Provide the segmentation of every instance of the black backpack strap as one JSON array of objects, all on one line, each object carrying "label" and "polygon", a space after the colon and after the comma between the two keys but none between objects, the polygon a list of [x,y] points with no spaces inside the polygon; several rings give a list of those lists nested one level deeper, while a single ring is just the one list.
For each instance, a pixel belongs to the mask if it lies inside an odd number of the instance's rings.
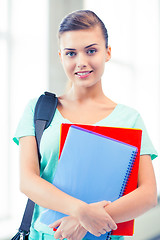
[{"label": "black backpack strap", "polygon": [[[55,94],[47,92],[44,93],[46,94],[42,94],[39,98],[36,105],[34,114],[35,134],[37,143],[39,158],[39,164],[40,162],[40,154],[39,150],[40,142],[44,129],[48,128],[52,120],[57,106],[58,100]],[[15,237],[11,238],[14,239],[20,239],[16,237],[22,236],[23,237],[28,235],[30,229],[33,212],[35,203],[29,199],[28,199],[24,214],[22,220],[19,230],[19,234],[18,232]]]},{"label": "black backpack strap", "polygon": [[37,142],[38,153],[39,157],[39,162],[41,157],[39,149],[40,145],[41,138],[43,133],[44,129],[48,128],[53,118],[57,105],[58,100],[55,94],[49,92],[45,92],[45,94],[42,94],[39,98],[36,105],[35,110],[34,116],[35,134]]},{"label": "black backpack strap", "polygon": [[29,231],[31,224],[33,213],[35,203],[31,200],[28,198],[25,210],[23,216],[19,230],[20,231],[22,232],[29,233]]}]

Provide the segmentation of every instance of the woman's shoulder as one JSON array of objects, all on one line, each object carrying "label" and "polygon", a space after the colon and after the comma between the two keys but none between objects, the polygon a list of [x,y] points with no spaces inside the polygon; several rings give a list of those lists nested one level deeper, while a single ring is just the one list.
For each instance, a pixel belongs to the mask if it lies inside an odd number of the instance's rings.
[{"label": "woman's shoulder", "polygon": [[139,118],[141,118],[141,117],[138,111],[133,107],[123,104],[118,104],[116,107],[116,112],[115,110],[114,118],[118,120],[114,120],[122,123],[125,125],[128,125],[128,127],[133,127]]},{"label": "woman's shoulder", "polygon": [[30,111],[28,112],[34,112],[35,107],[38,99],[38,97],[34,98],[33,98],[29,100],[28,101],[25,107],[24,111],[26,112]]},{"label": "woman's shoulder", "polygon": [[38,100],[38,97],[37,97],[30,99],[28,102],[28,104],[29,106],[34,108]]},{"label": "woman's shoulder", "polygon": [[128,115],[128,114],[131,115],[137,115],[138,117],[139,113],[138,110],[133,107],[123,104],[120,103],[116,106],[118,106],[119,110]]}]

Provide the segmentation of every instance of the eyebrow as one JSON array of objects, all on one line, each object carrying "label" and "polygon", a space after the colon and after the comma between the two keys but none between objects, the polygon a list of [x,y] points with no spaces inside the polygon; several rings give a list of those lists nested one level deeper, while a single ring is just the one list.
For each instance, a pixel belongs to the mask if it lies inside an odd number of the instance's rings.
[{"label": "eyebrow", "polygon": [[92,44],[87,46],[86,45],[85,49],[91,47],[95,45],[99,45],[95,43]]},{"label": "eyebrow", "polygon": [[[86,49],[95,45],[99,45],[95,43],[94,43],[92,44],[91,44],[85,47],[85,49]],[[75,50],[77,49],[73,48],[64,48],[64,50],[76,51]]]},{"label": "eyebrow", "polygon": [[71,48],[65,48],[62,50],[68,50],[75,51],[77,49]]}]

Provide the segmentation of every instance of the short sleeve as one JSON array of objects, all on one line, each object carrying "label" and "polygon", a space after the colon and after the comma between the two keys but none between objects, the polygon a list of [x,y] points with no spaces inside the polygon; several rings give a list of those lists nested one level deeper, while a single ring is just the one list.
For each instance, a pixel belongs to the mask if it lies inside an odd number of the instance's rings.
[{"label": "short sleeve", "polygon": [[156,150],[155,149],[149,136],[143,120],[141,116],[140,115],[139,113],[138,116],[135,122],[134,127],[134,128],[141,129],[142,131],[142,135],[141,150],[140,155],[144,155],[146,154],[150,155],[152,160],[156,158],[158,155]]},{"label": "short sleeve", "polygon": [[34,119],[34,111],[37,100],[38,99],[33,99],[32,101],[31,99],[25,108],[25,109],[23,113],[19,123],[16,130],[15,134],[13,138],[13,140],[18,146],[19,144],[19,140],[21,137],[28,136],[35,136]]}]

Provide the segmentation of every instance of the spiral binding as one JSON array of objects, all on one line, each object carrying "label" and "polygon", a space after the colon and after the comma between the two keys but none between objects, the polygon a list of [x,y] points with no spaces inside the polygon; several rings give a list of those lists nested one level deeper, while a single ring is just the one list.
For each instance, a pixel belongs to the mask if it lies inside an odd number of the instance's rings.
[{"label": "spiral binding", "polygon": [[[137,154],[137,151],[133,151],[131,155],[131,156],[128,166],[123,182],[121,188],[119,195],[119,198],[122,196],[126,187],[127,182],[131,173]],[[109,232],[108,233],[106,237],[106,240],[111,240],[111,236],[110,238],[112,232],[113,231]]]},{"label": "spiral binding", "polygon": [[106,235],[106,240],[111,240],[110,234],[111,236],[111,231],[107,233],[109,234]]},{"label": "spiral binding", "polygon": [[135,160],[136,159],[137,151],[133,151],[131,155],[131,156],[127,170],[123,181],[119,195],[119,198],[122,197],[123,194],[125,190],[127,182],[131,173]]}]

